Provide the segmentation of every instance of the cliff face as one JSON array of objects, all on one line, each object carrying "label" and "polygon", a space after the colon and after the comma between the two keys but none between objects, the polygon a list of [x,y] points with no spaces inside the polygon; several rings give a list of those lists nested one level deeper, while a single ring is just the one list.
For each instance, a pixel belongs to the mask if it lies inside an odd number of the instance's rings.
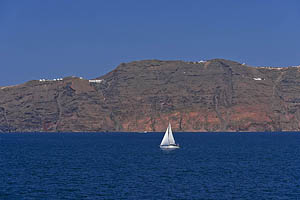
[{"label": "cliff face", "polygon": [[175,131],[300,131],[300,68],[296,67],[278,68],[263,68],[251,67],[227,60],[216,59],[198,63],[175,61],[166,61],[150,60],[133,62],[119,65],[114,71],[96,79],[101,79],[101,83],[91,83],[87,80],[76,78],[66,78],[61,81],[31,81],[21,85],[0,88],[0,132],[23,131],[62,131],[66,132],[71,131],[164,131],[170,121]]}]

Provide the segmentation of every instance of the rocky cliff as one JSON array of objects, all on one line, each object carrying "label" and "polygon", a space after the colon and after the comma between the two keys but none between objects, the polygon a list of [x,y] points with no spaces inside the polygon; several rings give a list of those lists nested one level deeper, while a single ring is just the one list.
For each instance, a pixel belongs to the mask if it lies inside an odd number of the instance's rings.
[{"label": "rocky cliff", "polygon": [[252,67],[228,60],[215,59],[204,62],[165,61],[153,60],[139,61],[121,64],[116,69],[101,77],[97,78],[98,82],[94,82],[74,77],[67,77],[62,80],[50,81],[30,81],[21,85],[5,87],[0,87],[0,132],[43,132],[114,131],[164,131],[169,121],[175,131],[300,131],[300,68],[296,67],[275,68],[265,67]]}]

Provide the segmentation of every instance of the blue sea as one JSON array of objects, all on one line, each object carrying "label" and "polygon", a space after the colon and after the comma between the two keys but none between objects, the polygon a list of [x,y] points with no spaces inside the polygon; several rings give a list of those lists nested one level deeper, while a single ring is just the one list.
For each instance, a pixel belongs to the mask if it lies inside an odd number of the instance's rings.
[{"label": "blue sea", "polygon": [[0,134],[0,200],[45,199],[88,199],[92,200],[106,199],[210,199],[300,199],[300,133],[177,133],[173,135],[182,148],[169,151],[161,150],[159,145],[164,133],[20,133],[16,134]]}]

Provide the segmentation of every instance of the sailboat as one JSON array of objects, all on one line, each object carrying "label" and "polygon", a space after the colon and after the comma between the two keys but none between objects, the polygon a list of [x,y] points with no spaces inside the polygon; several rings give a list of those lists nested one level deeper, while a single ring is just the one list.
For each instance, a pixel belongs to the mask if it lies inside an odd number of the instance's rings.
[{"label": "sailboat", "polygon": [[179,145],[175,143],[175,141],[172,133],[171,124],[169,123],[168,127],[161,142],[160,147],[160,148],[165,149],[170,149],[179,148]]}]

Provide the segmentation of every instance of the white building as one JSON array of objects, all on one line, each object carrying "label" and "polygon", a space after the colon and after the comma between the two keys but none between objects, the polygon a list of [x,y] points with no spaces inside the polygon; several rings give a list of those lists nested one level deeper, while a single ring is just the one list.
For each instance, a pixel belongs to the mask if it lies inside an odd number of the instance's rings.
[{"label": "white building", "polygon": [[104,80],[99,80],[95,79],[97,80],[89,80],[90,83],[100,83]]}]

